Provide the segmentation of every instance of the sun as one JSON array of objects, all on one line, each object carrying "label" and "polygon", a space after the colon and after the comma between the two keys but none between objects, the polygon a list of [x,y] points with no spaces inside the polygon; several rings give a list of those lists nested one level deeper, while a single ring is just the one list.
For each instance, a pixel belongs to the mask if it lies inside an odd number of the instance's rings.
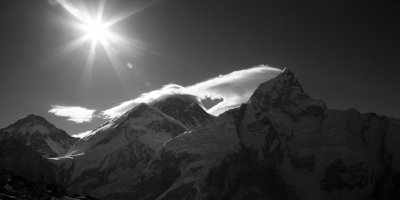
[{"label": "sun", "polygon": [[[91,40],[92,47],[97,47],[99,43],[107,52],[110,45],[116,46],[120,46],[127,42],[126,39],[121,37],[112,31],[111,27],[130,16],[130,14],[117,16],[118,17],[105,19],[105,0],[99,0],[97,9],[93,8],[92,9],[88,9],[82,1],[63,1],[65,0],[59,2],[63,8],[77,20],[71,24],[75,27],[82,33],[82,36],[73,41],[74,45],[72,46],[78,46],[86,42],[90,42]],[[91,48],[92,53],[95,49]],[[89,10],[94,11],[95,12],[89,12]]]},{"label": "sun", "polygon": [[102,43],[109,43],[109,40],[112,39],[112,32],[110,31],[108,26],[104,23],[98,20],[94,21],[89,21],[82,25],[82,28],[85,34],[85,38],[86,37],[92,41],[94,43],[96,43],[100,41]]},{"label": "sun", "polygon": [[83,0],[57,0],[58,4],[62,7],[69,18],[65,19],[62,24],[68,24],[76,37],[64,44],[56,51],[57,55],[64,57],[70,55],[73,51],[78,51],[87,62],[81,65],[83,69],[83,82],[86,88],[91,87],[92,74],[94,67],[113,67],[126,91],[132,90],[125,85],[125,82],[131,81],[130,73],[126,70],[132,70],[132,58],[138,50],[142,50],[160,55],[156,51],[147,49],[144,43],[133,37],[128,33],[121,33],[120,30],[131,30],[130,28],[126,29],[125,26],[129,24],[129,20],[122,24],[119,23],[142,11],[146,8],[155,3],[147,3],[142,6],[122,12],[112,12],[112,9],[106,9],[106,0],[97,0],[90,3]]}]

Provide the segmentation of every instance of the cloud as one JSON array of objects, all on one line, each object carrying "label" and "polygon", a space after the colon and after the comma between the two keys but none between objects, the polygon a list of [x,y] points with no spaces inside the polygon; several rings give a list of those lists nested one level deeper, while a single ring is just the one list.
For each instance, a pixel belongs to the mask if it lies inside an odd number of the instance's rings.
[{"label": "cloud", "polygon": [[224,100],[208,110],[207,111],[212,114],[218,115],[227,110],[248,101],[248,100],[258,86],[260,84],[275,77],[280,74],[282,70],[264,65],[261,65],[256,67],[232,72],[228,74],[219,76],[196,84],[191,86],[187,87],[188,93],[198,96],[203,99],[208,97],[211,99],[218,99],[222,98]]},{"label": "cloud", "polygon": [[101,116],[108,119],[121,115],[140,103],[150,103],[158,99],[167,97],[167,96],[179,94],[188,94],[196,96],[202,99],[223,99],[223,100],[211,108],[206,111],[216,116],[231,108],[238,106],[242,103],[247,102],[259,84],[260,84],[277,76],[282,70],[264,65],[262,65],[252,68],[236,71],[223,75],[186,87],[174,84],[168,84],[157,90],[142,94],[138,98],[123,102],[116,106],[101,112]]},{"label": "cloud", "polygon": [[91,134],[93,132],[90,130],[88,131],[86,131],[84,132],[71,135],[73,137],[78,138],[82,138],[87,136]]},{"label": "cloud", "polygon": [[149,103],[160,100],[162,98],[164,98],[168,96],[179,94],[188,94],[185,88],[181,86],[174,84],[168,84],[157,90],[149,91],[151,92],[141,94],[140,96],[132,100],[126,101],[121,103],[121,104],[101,112],[101,116],[102,116],[107,119],[116,117],[117,116],[121,115],[132,108],[141,103]]},{"label": "cloud", "polygon": [[96,110],[89,109],[81,107],[67,106],[60,106],[56,105],[51,107],[53,108],[51,109],[47,112],[55,114],[56,116],[65,117],[69,119],[67,120],[77,123],[91,122],[94,116],[95,115],[93,115]]},{"label": "cloud", "polygon": [[158,102],[168,98],[172,96],[175,98],[179,99],[186,102],[193,103],[197,103],[201,105],[202,107],[202,103],[200,98],[194,95],[188,94],[166,94],[162,96],[148,103],[153,104],[154,104]]}]

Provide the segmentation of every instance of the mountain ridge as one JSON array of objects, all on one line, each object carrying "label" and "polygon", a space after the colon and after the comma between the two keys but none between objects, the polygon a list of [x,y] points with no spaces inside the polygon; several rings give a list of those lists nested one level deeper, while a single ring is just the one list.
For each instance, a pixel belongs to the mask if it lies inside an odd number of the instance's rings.
[{"label": "mountain ridge", "polygon": [[[400,120],[369,113],[363,114],[354,109],[344,110],[329,109],[323,101],[311,98],[305,91],[293,72],[285,68],[278,76],[259,85],[248,101],[214,118],[211,123],[193,124],[180,117],[187,115],[196,118],[196,113],[187,108],[194,104],[176,101],[168,102],[168,98],[162,100],[161,106],[141,104],[122,115],[107,122],[95,129],[93,133],[75,143],[71,151],[77,150],[81,144],[83,149],[70,158],[51,161],[62,175],[57,177],[70,191],[87,194],[104,199],[273,199],[309,199],[313,200],[326,199],[400,199],[400,189]],[[164,112],[158,110],[163,106]]]}]

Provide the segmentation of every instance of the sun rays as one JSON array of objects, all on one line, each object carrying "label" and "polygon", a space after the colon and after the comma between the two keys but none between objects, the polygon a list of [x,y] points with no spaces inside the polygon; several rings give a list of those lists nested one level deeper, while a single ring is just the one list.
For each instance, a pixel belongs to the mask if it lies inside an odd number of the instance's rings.
[{"label": "sun rays", "polygon": [[[127,12],[112,13],[110,9],[106,10],[106,1],[102,0],[92,1],[92,4],[87,4],[87,1],[79,0],[69,1],[71,0],[57,0],[57,3],[69,14],[70,19],[66,18],[65,20],[70,22],[71,30],[78,33],[78,38],[71,38],[71,41],[61,46],[60,56],[65,58],[71,53],[78,50],[83,49],[85,59],[84,70],[82,79],[83,89],[88,91],[91,87],[92,75],[96,65],[96,60],[100,59],[102,60],[106,59],[113,68],[121,83],[125,90],[129,91],[127,84],[131,78],[127,70],[132,69],[125,66],[134,55],[133,52],[137,49],[146,49],[142,43],[131,37],[127,38],[122,36],[119,32],[114,29],[116,25],[142,10],[151,4],[146,5]],[[129,59],[123,57],[129,54]],[[132,34],[125,33],[124,36]],[[121,52],[125,53],[122,56]]]},{"label": "sun rays", "polygon": [[143,55],[150,54],[161,57],[166,59],[175,60],[158,51],[157,47],[144,41],[140,40],[140,31],[135,32],[135,26],[133,18],[139,13],[156,4],[159,0],[151,0],[144,2],[133,2],[122,8],[113,0],[53,0],[53,5],[58,5],[65,14],[57,23],[65,25],[64,30],[68,32],[72,37],[68,40],[57,47],[48,58],[49,61],[61,59],[70,59],[74,66],[82,66],[82,73],[80,90],[84,94],[91,90],[96,81],[95,80],[98,76],[95,71],[102,73],[110,71],[106,69],[111,67],[116,74],[110,74],[110,81],[116,76],[126,94],[130,95],[144,84],[148,82],[142,73],[141,67]]},{"label": "sun rays", "polygon": [[72,1],[60,0],[59,2],[62,7],[72,16],[77,20],[72,25],[82,32],[82,37],[76,40],[81,42],[74,44],[75,47],[81,45],[86,42],[91,42],[91,46],[88,59],[94,56],[95,58],[95,51],[98,46],[102,46],[107,52],[113,46],[120,46],[129,44],[129,39],[124,38],[120,36],[112,30],[112,27],[122,21],[131,16],[131,14],[127,14],[109,19],[105,19],[104,12],[105,14],[105,0],[99,0],[97,8],[93,8],[91,13],[82,0]]}]

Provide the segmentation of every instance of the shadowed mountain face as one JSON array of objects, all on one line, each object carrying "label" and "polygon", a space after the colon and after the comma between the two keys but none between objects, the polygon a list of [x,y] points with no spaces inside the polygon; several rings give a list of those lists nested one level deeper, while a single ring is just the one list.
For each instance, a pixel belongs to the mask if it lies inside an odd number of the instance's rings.
[{"label": "shadowed mountain face", "polygon": [[286,70],[276,78],[260,85],[251,98],[248,104],[242,105],[235,117],[236,125],[242,148],[254,165],[259,165],[263,170],[272,168],[293,193],[295,199],[364,199],[372,197],[376,199],[399,199],[399,178],[400,167],[399,163],[400,149],[395,144],[400,142],[400,120],[392,119],[378,116],[372,113],[362,114],[355,110],[340,111],[327,109],[325,104],[321,101],[311,99],[304,91],[292,72]]},{"label": "shadowed mountain face", "polygon": [[94,198],[89,196],[73,195],[69,195],[63,186],[59,184],[51,183],[45,180],[45,176],[43,173],[39,173],[37,178],[33,180],[19,175],[11,171],[3,169],[0,169],[0,199],[4,200],[25,199],[57,199],[80,200],[97,200]]},{"label": "shadowed mountain face", "polygon": [[11,139],[9,140],[4,140],[0,141],[0,168],[5,169],[11,170],[16,173],[27,178],[35,180],[39,179],[39,174],[43,173],[47,182],[56,182],[56,175],[52,165],[44,158],[38,153],[30,147],[24,144],[17,140]]},{"label": "shadowed mountain face", "polygon": [[58,180],[67,186],[70,192],[87,194],[103,199],[263,199],[316,199],[400,199],[400,120],[379,116],[373,113],[362,114],[354,109],[343,111],[328,109],[323,101],[313,99],[307,95],[293,73],[285,69],[281,74],[259,86],[249,100],[238,108],[230,110],[215,118],[208,115],[200,106],[178,98],[166,98],[151,105],[141,104],[121,116],[111,120],[93,131],[86,137],[74,143],[64,158],[55,159],[51,161],[56,167]]},{"label": "shadowed mountain face", "polygon": [[163,99],[150,104],[153,107],[168,115],[184,124],[186,126],[190,128],[196,128],[204,126],[213,123],[215,117],[209,114],[201,107],[197,101],[193,101],[196,97],[189,95],[173,95]]},{"label": "shadowed mountain face", "polygon": [[30,179],[37,180],[39,174],[43,174],[45,182],[52,183],[58,181],[56,170],[55,166],[49,162],[47,158],[54,157],[63,156],[76,140],[76,139],[70,136],[62,130],[57,128],[42,117],[35,115],[30,115],[5,128],[0,130],[0,168],[4,168],[12,171],[20,175]]},{"label": "shadowed mountain face", "polygon": [[5,128],[0,130],[0,141],[7,140],[17,140],[26,145],[29,146],[44,157],[54,157],[63,156],[72,145],[77,139],[70,136],[64,131],[57,128],[42,117],[32,114],[19,120],[13,124]]}]

